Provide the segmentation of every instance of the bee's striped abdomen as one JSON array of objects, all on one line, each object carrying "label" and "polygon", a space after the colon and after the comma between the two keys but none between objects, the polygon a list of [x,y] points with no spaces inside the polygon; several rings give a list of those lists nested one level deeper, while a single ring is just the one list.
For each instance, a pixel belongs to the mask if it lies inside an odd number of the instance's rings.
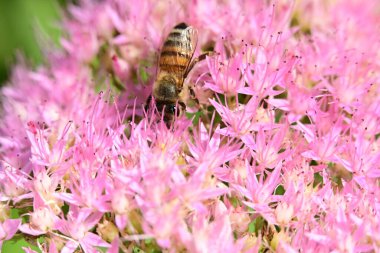
[{"label": "bee's striped abdomen", "polygon": [[194,50],[194,41],[192,41],[191,30],[188,25],[184,23],[181,23],[175,26],[167,38],[164,44],[161,52],[159,66],[161,70],[172,73],[178,76],[183,76],[184,73],[191,60]]}]

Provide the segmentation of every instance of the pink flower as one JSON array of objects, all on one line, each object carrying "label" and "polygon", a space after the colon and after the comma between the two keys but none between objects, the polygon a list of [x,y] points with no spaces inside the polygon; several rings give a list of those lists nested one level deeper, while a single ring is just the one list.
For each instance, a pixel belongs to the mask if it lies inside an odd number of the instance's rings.
[{"label": "pink flower", "polygon": [[61,179],[58,173],[54,173],[49,177],[48,172],[43,169],[39,172],[35,171],[36,176],[33,182],[34,200],[35,198],[34,204],[35,208],[43,206],[48,206],[55,214],[59,214],[61,211],[60,207],[62,204],[60,200],[55,197],[56,193],[55,191],[58,186]]},{"label": "pink flower", "polygon": [[47,232],[52,230],[54,225],[54,221],[56,217],[52,211],[45,207],[46,208],[41,208],[37,209],[32,213],[30,215],[30,224],[22,224],[19,229],[24,233],[36,236],[47,233]]},{"label": "pink flower", "polygon": [[109,244],[105,242],[97,235],[88,231],[91,229],[98,223],[102,215],[101,213],[93,213],[88,209],[86,210],[72,207],[67,216],[67,219],[62,219],[56,222],[57,229],[62,233],[70,237],[61,252],[74,252],[79,245],[85,252],[94,252],[94,246],[109,247]]},{"label": "pink flower", "polygon": [[290,154],[287,150],[280,152],[281,148],[285,146],[284,140],[287,129],[286,124],[279,129],[275,129],[278,130],[272,134],[270,130],[264,132],[264,128],[260,128],[257,134],[255,139],[251,136],[248,135],[242,138],[243,142],[252,150],[252,156],[256,161],[259,164],[260,168],[272,168],[276,166],[280,162]]},{"label": "pink flower", "polygon": [[[322,130],[316,129],[311,129],[301,123],[298,123],[299,129],[304,133],[305,139],[309,142],[310,150],[303,152],[302,156],[316,160],[329,161],[336,161],[336,154],[340,147],[341,143],[340,144],[342,132],[342,128],[337,124],[333,126],[326,132]],[[318,127],[319,123],[318,125],[313,127]]]},{"label": "pink flower", "polygon": [[257,179],[254,168],[247,167],[248,175],[246,186],[236,185],[233,186],[239,194],[245,197],[249,201],[242,201],[245,205],[253,209],[255,213],[259,213],[261,215],[267,220],[272,223],[274,223],[274,219],[273,210],[269,207],[269,203],[280,200],[282,196],[271,195],[280,182],[280,175],[282,163],[278,163],[274,169],[272,173],[267,176],[264,182],[264,174],[262,174]]},{"label": "pink flower", "polygon": [[19,219],[7,219],[4,221],[0,222],[0,248],[1,248],[3,241],[11,239],[18,230],[19,227],[21,223],[21,220]]},{"label": "pink flower", "polygon": [[210,100],[210,103],[214,106],[216,111],[219,113],[223,120],[228,126],[219,130],[217,132],[226,136],[230,136],[232,137],[245,135],[256,128],[255,122],[252,120],[255,116],[258,103],[257,98],[256,100],[253,96],[246,105],[239,105],[234,109],[230,109],[220,103],[218,103],[214,100]]},{"label": "pink flower", "polygon": [[[0,241],[11,240],[15,233],[45,237],[37,243],[42,252],[95,252],[104,247],[110,251],[183,252],[363,252],[380,251],[379,201],[380,155],[380,63],[379,2],[369,0],[365,6],[356,0],[316,1],[186,1],[174,2],[144,0],[133,3],[117,0],[92,1],[84,0],[75,5],[69,5],[62,26],[64,35],[60,48],[44,49],[45,63],[33,70],[21,61],[13,70],[9,83],[1,88],[0,147]],[[165,46],[176,45],[164,54],[174,56],[180,38],[175,36],[184,25],[173,31],[172,27],[184,21],[198,31],[193,59],[208,51],[216,52],[195,65],[184,81],[180,96],[187,108],[168,127],[154,110],[146,113],[144,106],[157,76],[158,58],[168,33],[173,35]],[[17,213],[27,221],[12,219]],[[26,245],[25,252],[35,252]],[[176,55],[177,60],[186,58]]]},{"label": "pink flower", "polygon": [[346,147],[342,153],[337,159],[337,160],[344,168],[353,173],[353,178],[361,187],[368,188],[368,184],[370,184],[371,179],[380,177],[380,169],[377,165],[380,160],[380,153],[376,150],[372,149],[375,147],[374,143],[370,141],[359,135],[356,138],[356,140]]},{"label": "pink flower", "polygon": [[16,202],[20,201],[27,198],[30,198],[32,194],[29,191],[27,185],[28,181],[25,175],[22,171],[12,167],[3,160],[0,165],[0,190],[1,196],[0,194],[1,201],[8,201],[12,200]]},{"label": "pink flower", "polygon": [[287,99],[282,99],[278,98],[268,99],[268,103],[275,107],[284,111],[289,112],[288,117],[289,122],[292,123],[299,120],[304,116],[308,114],[308,111],[313,110],[313,108],[317,106],[314,99],[313,100],[312,92],[301,87],[295,87],[294,84],[288,87]]},{"label": "pink flower", "polygon": [[108,202],[109,198],[103,194],[104,192],[106,180],[106,172],[104,168],[100,168],[97,172],[96,170],[97,175],[95,178],[92,176],[94,172],[91,171],[91,168],[81,168],[78,175],[80,179],[78,183],[74,181],[75,179],[72,180],[72,184],[70,185],[71,193],[58,193],[57,197],[69,203],[105,212],[109,210],[109,206]]},{"label": "pink flower", "polygon": [[[247,58],[250,59],[253,57],[255,61],[254,64],[248,61],[244,66],[243,64],[244,72],[243,76],[248,86],[243,93],[253,95],[261,99],[267,96],[272,96],[280,94],[284,91],[273,88],[277,86],[283,87],[292,68],[296,59],[293,55],[290,59],[284,58],[286,57],[277,60],[273,59],[268,59],[270,52],[266,52],[265,48],[259,47],[247,47]],[[273,60],[273,62],[269,61]]]},{"label": "pink flower", "polygon": [[208,68],[214,83],[205,82],[205,87],[219,93],[225,94],[228,96],[234,96],[238,93],[242,93],[244,85],[244,81],[241,76],[243,71],[242,65],[244,54],[240,53],[235,55],[232,59],[225,60],[218,56],[214,57],[207,57]]},{"label": "pink flower", "polygon": [[203,124],[200,124],[199,129],[196,134],[197,137],[194,142],[188,141],[187,145],[192,156],[192,158],[188,158],[189,162],[197,168],[195,173],[204,173],[199,169],[203,168],[208,169],[215,169],[228,161],[233,160],[242,152],[238,144],[230,143],[228,145],[221,147],[221,138],[219,133],[219,128],[216,129],[215,133],[211,136]]}]

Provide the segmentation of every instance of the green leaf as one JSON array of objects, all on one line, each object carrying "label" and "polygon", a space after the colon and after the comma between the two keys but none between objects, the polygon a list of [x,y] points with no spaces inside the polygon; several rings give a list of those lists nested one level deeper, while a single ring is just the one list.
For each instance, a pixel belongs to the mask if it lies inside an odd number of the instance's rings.
[{"label": "green leaf", "polygon": [[235,208],[239,206],[240,202],[238,197],[234,196],[230,197],[229,196],[228,200]]},{"label": "green leaf", "polygon": [[285,191],[284,187],[281,185],[279,185],[275,190],[275,195],[284,195]]},{"label": "green leaf", "polygon": [[146,245],[149,245],[153,243],[155,241],[151,238],[147,239],[144,241]]},{"label": "green leaf", "polygon": [[31,210],[31,207],[26,207],[28,208],[21,209],[15,208],[11,208],[10,211],[10,218],[13,219],[21,218],[22,222],[24,223],[29,221],[29,216],[21,216],[22,214],[27,213]]},{"label": "green leaf", "polygon": [[335,183],[338,187],[339,189],[343,188],[343,185],[342,178],[338,176],[332,176],[331,181]]},{"label": "green leaf", "polygon": [[135,253],[145,253],[145,251],[136,246],[132,249],[132,252]]},{"label": "green leaf", "polygon": [[106,253],[107,252],[107,248],[105,247],[95,247],[101,252]]},{"label": "green leaf", "polygon": [[116,75],[111,75],[111,86],[115,92],[119,93],[123,91],[125,91],[125,87],[124,85]]},{"label": "green leaf", "polygon": [[10,211],[10,218],[12,219],[16,219],[20,217],[20,210],[16,208],[12,208]]},{"label": "green leaf", "polygon": [[253,220],[250,224],[249,222],[248,231],[250,233],[256,232],[255,231],[255,224]]},{"label": "green leaf", "polygon": [[314,176],[313,187],[316,187],[323,184],[323,177],[318,173],[314,173]]},{"label": "green leaf", "polygon": [[301,123],[306,124],[311,124],[310,118],[307,116],[303,116],[300,121]]},{"label": "green leaf", "polygon": [[186,117],[189,119],[193,119],[193,125],[198,125],[200,117],[201,117],[202,113],[201,111],[196,111],[198,112],[192,113],[186,112]]},{"label": "green leaf", "polygon": [[65,201],[64,204],[62,207],[63,214],[66,216],[69,210],[69,206]]},{"label": "green leaf", "polygon": [[139,73],[141,80],[143,83],[147,83],[149,79],[149,75],[146,69],[146,66],[142,65],[140,65],[139,68]]},{"label": "green leaf", "polygon": [[281,118],[282,118],[283,115],[283,111],[279,110],[275,110],[275,123],[279,123]]},{"label": "green leaf", "polygon": [[36,246],[31,244],[25,240],[25,238],[19,235],[14,237],[10,240],[4,241],[1,251],[3,253],[22,253],[26,252],[21,248],[24,247],[29,247],[37,252],[41,252],[41,250]]},{"label": "green leaf", "polygon": [[314,160],[311,160],[310,162],[310,166],[317,166],[318,164],[318,162]]},{"label": "green leaf", "polygon": [[158,249],[151,249],[150,248],[149,253],[162,253],[162,250]]},{"label": "green leaf", "polygon": [[263,217],[259,216],[250,223],[248,227],[248,232],[253,233],[255,233],[256,236],[258,236],[260,230],[264,227],[265,221]]}]

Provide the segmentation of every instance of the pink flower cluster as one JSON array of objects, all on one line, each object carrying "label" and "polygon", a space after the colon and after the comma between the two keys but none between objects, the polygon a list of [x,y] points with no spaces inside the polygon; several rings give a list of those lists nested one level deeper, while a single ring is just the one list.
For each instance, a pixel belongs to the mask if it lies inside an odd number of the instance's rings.
[{"label": "pink flower cluster", "polygon": [[[196,1],[135,1],[115,0],[97,1],[81,0],[80,5],[69,7],[63,26],[66,33],[61,43],[62,48],[46,52],[46,64],[34,71],[22,64],[14,68],[11,82],[1,90],[2,102],[0,133],[0,243],[18,234],[30,238],[44,252],[120,252],[138,252],[267,252],[380,252],[380,3],[375,0],[363,2],[358,0]],[[197,55],[209,49],[218,53],[197,64],[186,81],[194,90],[195,98],[188,98],[186,115],[179,116],[169,130],[154,114],[143,109],[156,75],[157,58],[162,42],[171,28],[179,22],[186,22],[198,30]],[[26,246],[25,252],[36,252]],[[11,216],[16,211],[20,216]]]}]

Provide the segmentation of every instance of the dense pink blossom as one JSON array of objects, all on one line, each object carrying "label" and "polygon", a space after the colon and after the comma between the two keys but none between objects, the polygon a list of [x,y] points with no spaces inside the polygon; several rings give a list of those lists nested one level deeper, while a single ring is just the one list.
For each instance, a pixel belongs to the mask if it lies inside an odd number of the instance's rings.
[{"label": "dense pink blossom", "polygon": [[[95,252],[107,250],[111,252],[162,252],[380,252],[380,166],[380,25],[380,4],[375,0],[370,0],[363,4],[360,0],[250,1],[134,1],[111,0],[99,1],[82,0],[76,5],[70,5],[64,15],[61,47],[46,52],[46,64],[32,70],[22,61],[14,67],[10,81],[1,90],[2,103],[0,133],[0,244],[18,235],[38,240],[33,243],[44,252]],[[144,104],[151,92],[157,71],[157,60],[162,43],[172,27],[184,21],[198,30],[196,56],[207,51],[213,51],[191,71],[185,82],[194,92],[187,90],[186,109],[168,128],[154,109],[145,111]],[[36,252],[30,247],[22,247],[27,252]]]}]

